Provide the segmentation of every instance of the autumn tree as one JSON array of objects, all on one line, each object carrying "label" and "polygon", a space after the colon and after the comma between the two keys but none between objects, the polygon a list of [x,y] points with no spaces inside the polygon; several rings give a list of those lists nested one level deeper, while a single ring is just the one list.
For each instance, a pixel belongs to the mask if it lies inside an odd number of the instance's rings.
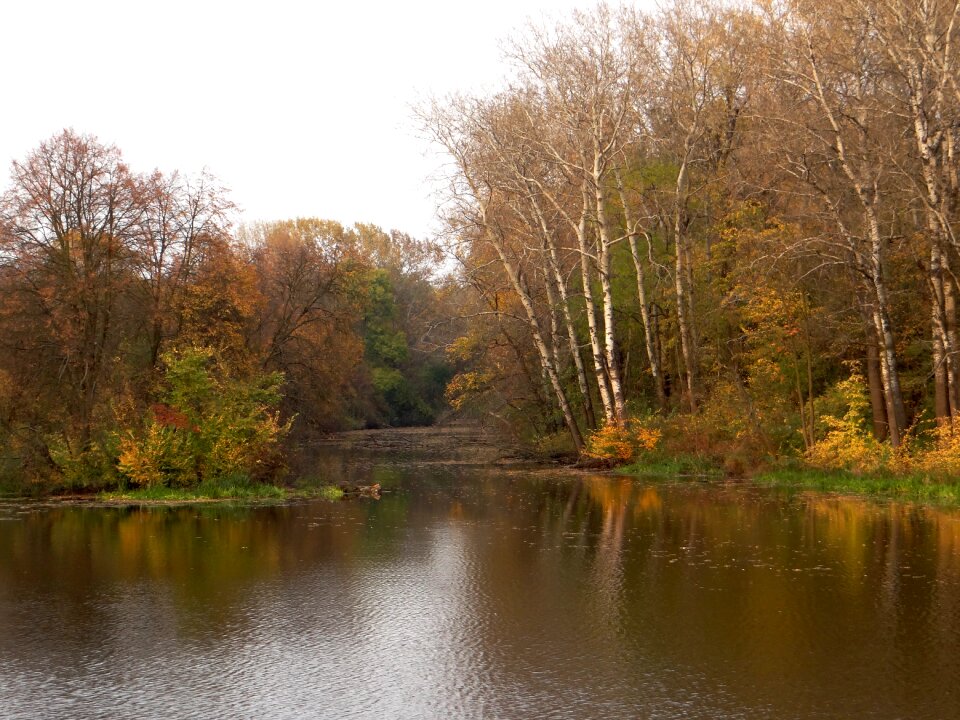
[{"label": "autumn tree", "polygon": [[15,352],[28,352],[47,367],[47,375],[58,379],[47,387],[55,394],[46,402],[65,405],[70,417],[66,441],[80,450],[90,443],[95,415],[115,374],[115,359],[125,322],[121,300],[130,283],[130,271],[135,264],[136,236],[143,217],[137,178],[131,174],[116,147],[102,145],[95,138],[65,131],[47,141],[12,166],[12,185],[2,198],[3,227],[2,254],[11,300],[22,309],[21,321],[30,324],[29,332],[20,332]]}]

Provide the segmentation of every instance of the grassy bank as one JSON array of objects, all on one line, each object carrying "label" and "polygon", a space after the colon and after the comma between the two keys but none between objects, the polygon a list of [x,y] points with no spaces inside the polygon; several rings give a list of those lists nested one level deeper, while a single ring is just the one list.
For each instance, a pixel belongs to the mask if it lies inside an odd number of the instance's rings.
[{"label": "grassy bank", "polygon": [[858,494],[884,499],[892,499],[941,505],[960,505],[960,479],[934,478],[925,474],[894,475],[890,474],[857,474],[840,471],[824,471],[811,468],[791,468],[772,470],[759,473],[750,479],[763,486]]},{"label": "grassy bank", "polygon": [[630,475],[664,477],[719,477],[724,475],[724,471],[709,458],[702,456],[689,454],[673,456],[662,455],[646,457],[641,461],[618,467],[616,472]]},{"label": "grassy bank", "polygon": [[[934,477],[925,473],[902,474],[884,473],[856,473],[845,471],[826,471],[802,465],[749,471],[735,474],[759,485],[769,487],[862,495],[882,499],[891,499],[932,504],[960,506],[960,478]],[[709,458],[693,455],[682,455],[674,457],[655,457],[617,468],[616,473],[652,477],[722,477],[731,475]]]},{"label": "grassy bank", "polygon": [[303,487],[291,487],[263,484],[203,484],[192,488],[178,488],[156,487],[103,491],[97,494],[97,500],[104,502],[158,503],[179,503],[234,500],[247,502],[258,501],[281,501],[295,499],[315,498],[331,500],[339,500],[345,495],[341,488],[327,485]]},{"label": "grassy bank", "polygon": [[292,486],[236,481],[208,482],[192,487],[173,488],[160,486],[137,488],[110,488],[106,489],[51,486],[45,486],[29,483],[8,483],[0,486],[0,497],[15,498],[53,499],[60,497],[73,499],[82,498],[107,503],[128,503],[151,504],[230,501],[249,502],[279,502],[296,499],[315,499],[338,500],[346,495],[342,488],[317,482],[302,483],[296,486]]}]

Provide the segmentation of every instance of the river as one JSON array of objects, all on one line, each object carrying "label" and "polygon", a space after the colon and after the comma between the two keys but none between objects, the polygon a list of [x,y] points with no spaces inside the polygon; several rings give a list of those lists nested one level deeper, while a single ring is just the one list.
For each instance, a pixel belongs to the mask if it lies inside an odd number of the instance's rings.
[{"label": "river", "polygon": [[388,444],[364,445],[362,436],[351,444],[330,445],[316,461],[324,473],[383,485],[383,497],[274,506],[102,507],[7,503],[0,506],[0,718],[166,718],[960,718],[960,513],[822,495],[786,494],[739,483],[643,480],[483,462],[407,451]]}]

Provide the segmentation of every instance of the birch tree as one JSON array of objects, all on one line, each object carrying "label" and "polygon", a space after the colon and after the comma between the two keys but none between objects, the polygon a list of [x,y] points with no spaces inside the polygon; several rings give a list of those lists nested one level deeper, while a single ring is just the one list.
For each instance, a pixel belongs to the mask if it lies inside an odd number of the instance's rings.
[{"label": "birch tree", "polygon": [[[621,372],[614,305],[611,258],[613,245],[624,238],[615,233],[608,208],[614,167],[632,141],[637,128],[632,80],[639,71],[643,48],[634,41],[639,18],[624,11],[617,15],[601,4],[593,14],[576,13],[572,22],[549,31],[537,30],[522,44],[514,44],[511,54],[544,98],[545,110],[555,125],[555,131],[535,138],[544,154],[580,191],[581,205],[578,212],[564,207],[553,197],[554,207],[564,215],[578,241],[581,258],[581,275],[596,378],[608,423],[622,424],[625,418],[625,396]],[[595,306],[592,288],[595,276],[600,288],[600,307]],[[602,325],[597,318],[597,309],[602,317]]]},{"label": "birch tree", "polygon": [[[894,447],[900,444],[907,422],[903,400],[885,257],[890,238],[884,218],[889,209],[887,186],[889,180],[888,149],[883,144],[897,135],[889,132],[890,116],[883,104],[883,71],[865,19],[858,15],[846,15],[842,8],[827,8],[814,3],[793,3],[785,30],[790,41],[778,73],[781,81],[795,90],[796,105],[788,112],[801,127],[807,143],[796,158],[795,175],[817,190],[834,220],[835,232],[848,251],[852,267],[865,285],[869,313],[877,339],[890,440]],[[857,209],[848,213],[848,202]]]},{"label": "birch tree", "polygon": [[960,410],[960,396],[956,328],[956,290],[952,260],[958,246],[955,234],[958,190],[954,137],[960,120],[956,96],[951,92],[956,71],[956,48],[960,3],[953,0],[858,0],[857,9],[867,20],[891,66],[891,85],[888,91],[894,110],[909,127],[914,142],[914,153],[898,153],[891,159],[910,177],[925,218],[929,260],[927,277],[931,301],[932,351],[936,417],[954,418]]},{"label": "birch tree", "polygon": [[436,141],[446,149],[453,161],[453,174],[450,181],[452,210],[449,218],[461,237],[473,238],[492,250],[508,283],[520,302],[529,334],[539,358],[542,372],[548,381],[571,438],[578,452],[583,448],[583,437],[558,369],[557,360],[537,309],[529,284],[525,278],[522,248],[519,253],[511,242],[510,208],[503,203],[503,193],[498,182],[498,166],[484,145],[482,128],[483,110],[474,103],[472,110],[465,100],[446,111],[437,106],[425,120]]}]

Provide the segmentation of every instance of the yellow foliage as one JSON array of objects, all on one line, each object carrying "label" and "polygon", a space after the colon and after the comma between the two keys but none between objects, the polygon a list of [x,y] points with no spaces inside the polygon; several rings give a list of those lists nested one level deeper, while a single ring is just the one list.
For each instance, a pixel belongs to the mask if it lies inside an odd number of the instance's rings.
[{"label": "yellow foliage", "polygon": [[585,454],[589,457],[623,463],[631,461],[636,455],[654,450],[663,436],[660,428],[648,426],[638,419],[631,419],[623,426],[608,424],[591,434],[587,440]]},{"label": "yellow foliage", "polygon": [[890,452],[889,446],[876,440],[865,426],[865,420],[869,407],[869,402],[864,393],[865,379],[855,370],[848,379],[835,385],[835,393],[845,402],[847,409],[842,419],[826,413],[820,420],[827,426],[827,434],[807,452],[807,459],[813,466],[829,470],[847,470],[858,473],[876,472],[888,464]]},{"label": "yellow foliage", "polygon": [[445,396],[450,405],[456,410],[460,410],[469,401],[474,397],[482,393],[488,386],[490,378],[487,374],[471,371],[459,373],[452,378],[447,385],[445,392]]},{"label": "yellow foliage", "polygon": [[937,426],[933,431],[933,447],[917,453],[913,456],[914,469],[940,476],[955,476],[960,475],[960,421],[949,421]]},{"label": "yellow foliage", "polygon": [[587,441],[585,454],[593,458],[623,462],[628,462],[633,458],[634,450],[628,430],[613,424],[608,424],[592,433]]},{"label": "yellow foliage", "polygon": [[196,479],[196,468],[192,457],[185,450],[185,440],[182,432],[173,427],[151,422],[141,437],[136,437],[132,432],[120,439],[120,450],[117,464],[118,470],[138,486],[147,487],[167,485],[170,477],[176,477],[181,485],[188,485]]},{"label": "yellow foliage", "polygon": [[835,418],[829,417],[822,419],[832,427],[825,437],[807,451],[807,460],[815,467],[830,470],[847,470],[858,473],[876,472],[882,468],[887,455],[887,448],[868,433],[850,426]]},{"label": "yellow foliage", "polygon": [[658,428],[652,428],[644,427],[637,422],[635,432],[635,440],[638,449],[646,452],[654,450],[658,444],[662,436],[662,431]]},{"label": "yellow foliage", "polygon": [[452,361],[468,361],[481,349],[479,338],[472,334],[458,337],[452,341],[446,349],[447,356]]}]

